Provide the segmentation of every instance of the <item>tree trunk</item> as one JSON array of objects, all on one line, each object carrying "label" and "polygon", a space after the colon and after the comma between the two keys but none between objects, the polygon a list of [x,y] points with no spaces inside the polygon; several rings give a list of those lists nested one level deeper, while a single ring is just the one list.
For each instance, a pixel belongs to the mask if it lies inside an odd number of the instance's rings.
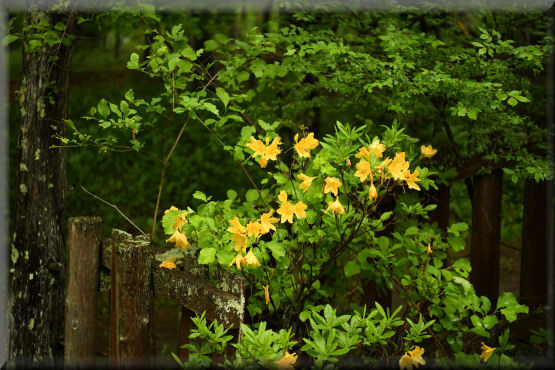
[{"label": "tree trunk", "polygon": [[498,296],[499,288],[500,242],[501,220],[502,180],[502,170],[494,170],[491,175],[481,175],[475,176],[473,193],[472,224],[471,259],[472,270],[471,273],[471,281],[475,288],[477,294],[486,296],[495,302]]},{"label": "tree trunk", "polygon": [[[18,141],[18,160],[13,232],[11,238],[10,285],[8,306],[9,336],[8,366],[25,363],[51,365],[63,357],[65,266],[65,243],[64,236],[66,188],[66,162],[64,149],[50,149],[51,145],[60,143],[53,135],[65,135],[65,124],[63,120],[67,118],[67,110],[71,48],[59,43],[49,45],[45,43],[33,51],[28,49],[28,42],[38,30],[32,28],[25,33],[25,46],[23,54],[23,80],[20,91],[21,124]],[[52,26],[61,20],[68,26],[65,36],[72,32],[73,17],[62,14],[29,10],[26,16],[26,27],[45,21]]]},{"label": "tree trunk", "polygon": [[552,220],[549,220],[548,185],[547,181],[538,183],[531,179],[526,181],[525,186],[522,241],[521,258],[520,292],[521,302],[530,306],[535,306],[547,304],[548,282],[548,225],[551,225]]},{"label": "tree trunk", "polygon": [[446,232],[449,224],[450,208],[450,186],[440,185],[437,191],[432,191],[430,195],[430,204],[436,204],[437,208],[429,213],[429,222],[437,222],[438,226],[441,231]]}]

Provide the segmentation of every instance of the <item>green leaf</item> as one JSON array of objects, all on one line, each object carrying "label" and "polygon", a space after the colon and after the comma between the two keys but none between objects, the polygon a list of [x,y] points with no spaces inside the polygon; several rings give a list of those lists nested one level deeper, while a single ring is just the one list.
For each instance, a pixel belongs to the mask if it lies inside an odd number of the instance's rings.
[{"label": "green leaf", "polygon": [[361,272],[360,264],[358,262],[354,261],[351,260],[346,263],[344,267],[345,276],[348,278]]},{"label": "green leaf", "polygon": [[285,256],[285,250],[279,242],[272,240],[272,241],[265,244],[266,247],[272,252],[272,256],[278,260],[282,258],[281,257]]},{"label": "green leaf", "polygon": [[237,82],[240,83],[241,83],[248,80],[250,77],[250,76],[249,72],[246,71],[242,71],[237,74]]},{"label": "green leaf", "polygon": [[459,222],[461,223],[455,223],[448,227],[448,232],[453,234],[457,236],[459,236],[460,232],[463,232],[468,230],[468,225],[465,223],[463,222]]},{"label": "green leaf", "polygon": [[130,69],[138,69],[139,65],[139,55],[136,53],[132,53],[130,57],[130,59],[127,64],[127,68]]},{"label": "green leaf", "polygon": [[248,202],[253,203],[259,198],[259,195],[256,189],[249,189],[246,193],[245,197]]},{"label": "green leaf", "polygon": [[4,37],[2,43],[5,47],[6,46],[14,42],[19,39],[19,36],[13,35],[8,35]]},{"label": "green leaf", "polygon": [[218,97],[222,102],[226,108],[230,100],[230,98],[228,94],[223,88],[219,87],[216,90],[216,94]]},{"label": "green leaf", "polygon": [[508,99],[507,103],[512,106],[516,106],[518,103],[518,101],[514,98],[512,97]]},{"label": "green leaf", "polygon": [[484,316],[483,324],[486,329],[492,329],[498,322],[498,318],[494,315],[489,315],[485,317]]},{"label": "green leaf", "polygon": [[107,102],[104,98],[100,100],[97,106],[97,110],[100,115],[101,115],[103,119],[107,119],[110,114],[110,110]]},{"label": "green leaf", "polygon": [[197,56],[193,49],[190,47],[185,47],[185,48],[180,51],[182,52],[180,52],[182,56],[192,61],[195,61],[197,58]]},{"label": "green leaf", "polygon": [[203,192],[196,190],[193,194],[193,198],[200,200],[204,202],[207,202],[208,200],[206,196]]},{"label": "green leaf", "polygon": [[235,190],[231,189],[229,189],[226,194],[228,199],[233,200],[237,198],[237,192]]},{"label": "green leaf", "polygon": [[465,249],[465,244],[464,239],[461,238],[456,236],[450,236],[446,238],[448,243],[453,249],[456,252],[461,251]]},{"label": "green leaf", "polygon": [[211,247],[209,248],[205,248],[201,249],[199,254],[198,261],[199,264],[208,264],[214,261],[216,253],[216,249]]}]

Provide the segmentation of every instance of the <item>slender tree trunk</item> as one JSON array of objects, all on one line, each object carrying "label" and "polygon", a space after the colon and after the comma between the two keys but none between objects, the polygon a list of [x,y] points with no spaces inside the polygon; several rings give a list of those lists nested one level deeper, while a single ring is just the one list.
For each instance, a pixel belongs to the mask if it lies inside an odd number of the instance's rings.
[{"label": "slender tree trunk", "polygon": [[[65,124],[63,120],[67,117],[69,74],[71,50],[62,44],[49,45],[45,43],[33,51],[25,47],[23,54],[23,80],[20,91],[21,124],[18,138],[17,187],[13,217],[14,225],[11,237],[10,286],[8,307],[9,335],[8,366],[28,364],[54,365],[56,360],[61,360],[63,355],[65,267],[64,213],[66,194],[66,162],[64,149],[50,149],[53,144],[59,144],[54,135],[65,135]],[[25,25],[29,27],[43,21],[53,25],[60,21],[67,23],[68,27],[65,37],[72,31],[73,17],[57,13],[28,10]],[[25,34],[25,46],[37,31],[31,27]]]},{"label": "slender tree trunk", "polygon": [[440,185],[437,191],[434,191],[430,194],[434,197],[430,201],[431,204],[436,204],[437,208],[429,213],[429,222],[437,222],[439,229],[446,233],[449,224],[450,208],[450,186]]},{"label": "slender tree trunk", "polygon": [[475,176],[473,193],[472,224],[471,259],[472,270],[471,273],[471,281],[475,287],[477,295],[484,295],[494,301],[498,298],[499,287],[500,245],[501,219],[502,181],[502,170],[494,170],[491,175],[481,175]]},{"label": "slender tree trunk", "polygon": [[542,182],[538,183],[531,179],[526,181],[525,186],[521,259],[520,295],[522,303],[532,306],[547,304],[548,282],[548,225],[551,225],[552,220],[549,220],[548,209],[551,205],[548,202],[548,182]]}]

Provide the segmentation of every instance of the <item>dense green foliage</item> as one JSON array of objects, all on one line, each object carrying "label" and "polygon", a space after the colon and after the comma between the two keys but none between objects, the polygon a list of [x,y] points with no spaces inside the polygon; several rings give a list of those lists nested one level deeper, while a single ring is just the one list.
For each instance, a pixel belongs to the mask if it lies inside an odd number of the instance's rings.
[{"label": "dense green foliage", "polygon": [[[408,8],[396,13],[279,11],[268,14],[159,14],[147,9],[81,16],[74,44],[74,81],[67,135],[59,137],[60,145],[68,148],[69,215],[102,215],[110,227],[132,228],[114,212],[81,191],[82,186],[121,208],[160,247],[166,238],[186,249],[192,241],[200,263],[235,269],[247,279],[249,320],[257,325],[241,327],[245,339],[237,346],[237,360],[226,365],[261,364],[267,366],[298,349],[319,367],[336,362],[343,356],[396,362],[417,344],[426,345],[428,356],[449,356],[468,364],[479,364],[479,341],[496,345],[499,364],[512,365],[505,324],[529,310],[507,292],[495,304],[477,295],[469,282],[470,262],[459,255],[466,249],[470,202],[461,181],[502,167],[506,180],[504,201],[512,207],[503,215],[505,239],[517,243],[520,230],[522,180],[552,178],[553,168],[546,155],[548,135],[544,124],[546,108],[545,63],[553,55],[545,14],[538,12],[518,13],[418,11]],[[197,316],[190,349],[195,365],[209,365],[209,355],[221,355],[230,339],[223,327]],[[453,185],[453,215],[447,233],[428,221],[428,213],[437,207],[429,199],[438,185]],[[360,298],[363,285],[374,281],[380,291],[397,290],[402,304],[393,314],[378,305],[367,310]],[[249,230],[248,222],[256,223],[264,213],[275,211],[283,218],[264,233]],[[266,166],[254,146],[255,140],[282,145]],[[311,157],[303,156],[295,145],[312,133],[319,142]],[[377,143],[385,146],[366,158],[371,176],[360,176],[364,155],[358,156],[360,148],[370,148]],[[397,175],[388,164],[406,154],[408,174]],[[287,200],[306,207],[294,209],[289,222],[283,221]],[[439,151],[432,159],[422,154],[420,145],[431,145]],[[340,191],[325,190],[329,178],[341,179]],[[394,212],[379,207],[387,197],[397,200]],[[299,174],[315,177],[306,189],[300,187]],[[18,47],[17,31],[7,41]],[[53,32],[43,42],[57,42]],[[392,222],[395,232],[383,231]],[[61,24],[53,29],[63,33]]]}]

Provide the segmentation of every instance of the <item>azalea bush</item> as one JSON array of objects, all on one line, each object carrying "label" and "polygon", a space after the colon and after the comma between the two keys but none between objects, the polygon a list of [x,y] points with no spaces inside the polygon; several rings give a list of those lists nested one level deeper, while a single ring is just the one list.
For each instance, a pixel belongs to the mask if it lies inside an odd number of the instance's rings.
[{"label": "azalea bush", "polygon": [[[254,136],[258,128],[246,126],[234,149],[235,153],[246,153],[242,164],[263,167],[268,175],[248,193],[244,202],[231,189],[225,201],[215,201],[199,191],[194,195],[204,203],[197,208],[173,206],[165,212],[162,222],[165,231],[177,248],[186,249],[195,246],[199,264],[218,265],[233,270],[245,278],[249,294],[247,309],[255,328],[242,325],[242,334],[251,338],[256,332],[260,338],[253,342],[253,348],[260,348],[267,340],[268,351],[261,353],[245,350],[246,342],[237,345],[239,362],[250,352],[248,360],[263,366],[291,355],[288,345],[271,345],[272,338],[281,336],[276,331],[263,338],[268,322],[271,326],[302,337],[297,346],[318,368],[336,362],[342,357],[398,362],[402,368],[424,364],[422,342],[437,356],[449,356],[488,347],[494,341],[502,321],[513,322],[518,314],[528,312],[527,306],[518,304],[512,292],[501,295],[494,309],[488,297],[478,297],[468,279],[471,264],[464,258],[449,261],[448,252],[463,250],[465,243],[460,234],[468,229],[465,223],[451,224],[446,235],[422,221],[436,205],[423,206],[412,194],[435,186],[424,163],[437,152],[430,146],[414,146],[410,137],[395,125],[385,127],[382,137],[369,137],[364,126],[355,127],[337,122],[335,133],[318,140],[313,133],[296,134],[291,148],[286,148],[271,126],[266,125],[263,134]],[[371,311],[357,304],[348,292],[362,291],[362,286],[374,281],[384,290],[398,290],[403,304],[392,313],[377,304]],[[396,198],[398,203],[396,215],[379,207],[386,197]],[[351,314],[338,316],[328,303],[353,310]],[[393,221],[397,227],[390,237],[379,234]],[[287,166],[279,157],[286,151],[294,152]],[[175,260],[161,263],[162,268],[176,268]],[[481,359],[487,360],[492,351],[486,349]]]}]

